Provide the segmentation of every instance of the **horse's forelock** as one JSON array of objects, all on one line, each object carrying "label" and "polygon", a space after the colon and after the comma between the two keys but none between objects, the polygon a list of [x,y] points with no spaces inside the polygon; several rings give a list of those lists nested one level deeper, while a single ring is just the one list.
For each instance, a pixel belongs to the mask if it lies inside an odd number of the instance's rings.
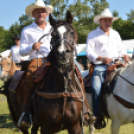
[{"label": "horse's forelock", "polygon": [[75,44],[77,44],[78,38],[76,31],[74,27],[74,26],[71,25],[71,24],[64,20],[57,20],[56,25],[56,26],[67,25],[71,27],[74,31],[75,39]]}]

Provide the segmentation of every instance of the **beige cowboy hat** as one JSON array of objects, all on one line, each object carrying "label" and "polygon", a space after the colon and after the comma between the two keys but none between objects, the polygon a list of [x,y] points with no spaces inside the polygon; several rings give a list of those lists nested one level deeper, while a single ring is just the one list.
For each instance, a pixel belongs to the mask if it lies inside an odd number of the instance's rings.
[{"label": "beige cowboy hat", "polygon": [[99,24],[100,24],[100,21],[99,20],[103,18],[112,18],[113,20],[111,21],[114,21],[120,18],[116,17],[113,17],[112,13],[110,12],[108,8],[106,9],[99,15],[97,15],[94,19],[94,23]]},{"label": "beige cowboy hat", "polygon": [[32,14],[33,10],[39,8],[45,8],[48,14],[53,12],[53,7],[51,5],[47,6],[45,6],[45,3],[41,0],[37,0],[35,3],[26,7],[25,12],[28,16],[33,17]]}]

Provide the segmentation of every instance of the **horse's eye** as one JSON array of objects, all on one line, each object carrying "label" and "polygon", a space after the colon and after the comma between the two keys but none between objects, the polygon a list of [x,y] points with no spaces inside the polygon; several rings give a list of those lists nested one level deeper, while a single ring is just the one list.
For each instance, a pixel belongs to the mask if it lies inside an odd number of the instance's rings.
[{"label": "horse's eye", "polygon": [[74,34],[74,32],[71,32],[69,33]]}]

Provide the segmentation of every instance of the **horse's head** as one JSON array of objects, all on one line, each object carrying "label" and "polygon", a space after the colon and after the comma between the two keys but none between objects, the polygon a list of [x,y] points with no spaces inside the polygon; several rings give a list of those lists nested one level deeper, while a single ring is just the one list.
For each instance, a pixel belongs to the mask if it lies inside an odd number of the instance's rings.
[{"label": "horse's head", "polygon": [[51,44],[52,50],[55,54],[56,57],[58,61],[58,63],[63,64],[69,63],[71,57],[74,53],[75,47],[75,45],[77,41],[77,37],[76,32],[74,28],[71,24],[73,20],[73,18],[70,12],[68,10],[66,16],[66,21],[61,20],[57,20],[57,22],[51,15],[51,13],[49,17],[50,23],[53,28],[53,30],[51,34]]},{"label": "horse's head", "polygon": [[11,58],[6,58],[8,57],[4,58],[2,56],[0,64],[1,66],[1,80],[5,81],[6,82],[12,75],[13,77],[13,75],[16,70],[20,70],[20,68],[18,68],[12,60]]}]

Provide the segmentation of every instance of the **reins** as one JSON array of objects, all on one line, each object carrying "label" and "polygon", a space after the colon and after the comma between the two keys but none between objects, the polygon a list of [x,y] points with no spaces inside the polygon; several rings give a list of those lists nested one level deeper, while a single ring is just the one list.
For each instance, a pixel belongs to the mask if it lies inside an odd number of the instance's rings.
[{"label": "reins", "polygon": [[[80,83],[79,79],[78,79],[75,71],[75,67],[73,57],[74,59],[74,54],[72,50],[70,61],[71,69],[70,71],[68,67],[67,70],[67,71],[64,75],[63,72],[59,70],[59,69],[55,64],[54,67],[55,67],[62,73],[64,80],[64,91],[62,92],[52,93],[54,92],[47,92],[47,93],[39,91],[36,91],[36,94],[45,98],[50,99],[63,98],[64,102],[63,100],[63,119],[62,123],[64,122],[64,118],[65,110],[68,96],[69,98],[73,98],[78,101],[82,103],[83,106],[84,98],[83,88],[82,85]],[[59,39],[58,38],[55,42],[53,38],[51,40],[51,44],[50,49],[56,49],[54,48],[60,41],[64,40],[74,51],[75,49],[75,54],[76,52],[75,42],[74,40],[74,44],[71,44],[68,40],[64,38]],[[73,74],[75,79],[73,80],[77,83],[74,85],[73,86],[71,75],[73,73],[75,74]],[[50,33],[43,35],[38,41],[38,42],[42,41],[40,40],[46,36],[50,35]],[[77,84],[79,89],[81,90],[79,91],[77,91],[76,88],[76,84]],[[37,54],[40,53],[40,54],[42,53],[38,50],[37,49]],[[70,89],[73,91],[67,91],[69,90],[69,86],[70,84]],[[38,61],[38,54],[37,56],[37,63]],[[83,109],[82,110],[83,112]]]}]

